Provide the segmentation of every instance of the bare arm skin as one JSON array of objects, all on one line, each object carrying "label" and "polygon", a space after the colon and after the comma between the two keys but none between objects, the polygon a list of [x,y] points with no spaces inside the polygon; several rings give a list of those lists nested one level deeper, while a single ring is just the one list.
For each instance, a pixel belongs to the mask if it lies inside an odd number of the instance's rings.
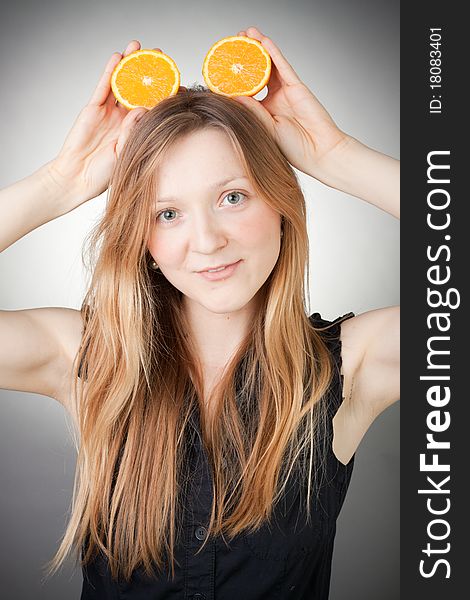
[{"label": "bare arm skin", "polygon": [[367,430],[377,417],[388,407],[400,398],[400,306],[393,306],[364,312],[341,323],[342,356],[344,380],[343,392],[344,400],[334,419],[334,450],[338,459],[347,464],[354,453]]},{"label": "bare arm skin", "polygon": [[[260,101],[250,97],[235,97],[238,101],[254,112],[265,125],[290,163],[298,169],[327,185],[368,202],[399,219],[399,161],[368,147],[339,129],[327,111],[312,92],[302,81],[274,42],[255,27],[250,27],[238,34],[256,38],[268,50],[273,62],[267,95]],[[364,434],[375,418],[399,397],[399,306],[394,306],[369,311],[344,321],[341,325],[341,334],[345,400],[334,419],[334,450],[337,458],[346,464],[351,458]]]},{"label": "bare arm skin", "polygon": [[54,398],[66,407],[71,389],[71,377],[73,361],[80,345],[82,326],[81,311],[60,307],[49,307],[23,310],[0,311],[0,335],[2,342],[0,349],[0,388],[36,393]]},{"label": "bare arm skin", "polygon": [[[65,308],[35,308],[37,309],[0,311],[0,388],[38,393],[52,397],[64,403],[67,396],[65,392],[67,375],[70,371],[73,360],[73,355],[78,349],[81,333],[81,317],[79,311]],[[26,178],[0,191],[0,249],[3,250],[34,229],[64,214],[73,202],[66,187],[62,188],[54,179],[51,172],[52,163],[48,163]]]},{"label": "bare arm skin", "polygon": [[[110,76],[115,66],[122,58],[121,53],[114,53],[108,61],[103,73],[87,105],[82,109],[57,156],[32,174],[0,191],[0,251],[4,250],[28,233],[40,226],[69,212],[85,202],[103,193],[107,188],[114,164],[136,120],[145,113],[145,109],[128,110],[116,104],[110,88]],[[61,307],[48,307],[22,310],[0,310],[0,388],[37,393],[55,398],[66,407],[70,392],[72,366],[80,344],[83,324],[80,311]],[[137,40],[128,44],[124,56],[140,48]]]}]

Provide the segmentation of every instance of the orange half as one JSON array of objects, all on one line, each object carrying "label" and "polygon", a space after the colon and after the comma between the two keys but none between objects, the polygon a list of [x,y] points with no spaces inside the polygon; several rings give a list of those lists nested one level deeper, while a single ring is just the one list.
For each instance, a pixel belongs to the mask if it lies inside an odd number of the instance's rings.
[{"label": "orange half", "polygon": [[204,60],[202,72],[205,81],[210,90],[216,93],[227,96],[252,96],[259,92],[268,83],[271,72],[271,58],[269,54],[258,40],[244,36],[234,36],[221,39],[211,47]]},{"label": "orange half", "polygon": [[129,110],[139,107],[152,108],[165,98],[177,94],[180,84],[180,73],[175,62],[167,55],[156,50],[148,49],[142,49],[129,54],[123,58],[114,69],[111,78],[111,88],[116,99]]}]

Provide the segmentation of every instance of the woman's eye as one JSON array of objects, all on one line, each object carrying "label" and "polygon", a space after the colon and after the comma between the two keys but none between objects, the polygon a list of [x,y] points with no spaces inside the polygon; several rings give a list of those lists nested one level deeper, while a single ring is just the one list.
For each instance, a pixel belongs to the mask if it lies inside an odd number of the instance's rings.
[{"label": "woman's eye", "polygon": [[172,209],[167,209],[157,214],[156,219],[167,223],[172,221],[175,219],[169,219],[165,218],[161,219],[160,217],[169,213],[176,213],[176,211]]},{"label": "woman's eye", "polygon": [[[162,223],[170,223],[176,220],[176,215],[177,211],[173,209],[166,209],[159,212],[156,216],[156,220]],[[224,199],[228,198],[228,202],[233,206],[237,206],[243,203],[246,198],[246,194],[238,191],[233,191],[226,195]],[[174,213],[175,217],[171,218],[171,213]],[[168,214],[170,214],[170,218],[168,218]]]},{"label": "woman's eye", "polygon": [[237,196],[239,197],[241,196],[246,199],[246,195],[238,191],[233,191],[226,195],[224,199],[229,197],[229,203],[233,205],[235,205],[242,204],[244,200],[240,201],[237,201]]}]

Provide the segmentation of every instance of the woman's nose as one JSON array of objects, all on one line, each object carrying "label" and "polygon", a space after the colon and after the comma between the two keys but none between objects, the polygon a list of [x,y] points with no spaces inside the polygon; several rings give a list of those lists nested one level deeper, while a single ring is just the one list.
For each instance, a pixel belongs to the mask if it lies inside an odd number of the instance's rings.
[{"label": "woman's nose", "polygon": [[192,250],[208,254],[225,245],[227,240],[227,236],[226,233],[216,218],[209,218],[205,216],[202,218],[194,219],[191,229]]}]

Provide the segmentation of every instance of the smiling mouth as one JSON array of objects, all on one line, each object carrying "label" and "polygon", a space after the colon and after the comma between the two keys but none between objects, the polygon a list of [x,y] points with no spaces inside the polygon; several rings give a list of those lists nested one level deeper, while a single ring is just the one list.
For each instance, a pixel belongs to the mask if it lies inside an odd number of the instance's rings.
[{"label": "smiling mouth", "polygon": [[198,273],[199,275],[210,281],[224,280],[231,276],[237,269],[238,265],[242,262],[241,258],[239,261],[217,269],[209,271],[210,270],[200,271]]},{"label": "smiling mouth", "polygon": [[197,270],[198,273],[209,272],[217,272],[222,270],[235,264],[240,261],[237,261],[233,263],[224,264],[226,265],[221,265],[217,267],[210,268],[198,271]]}]

